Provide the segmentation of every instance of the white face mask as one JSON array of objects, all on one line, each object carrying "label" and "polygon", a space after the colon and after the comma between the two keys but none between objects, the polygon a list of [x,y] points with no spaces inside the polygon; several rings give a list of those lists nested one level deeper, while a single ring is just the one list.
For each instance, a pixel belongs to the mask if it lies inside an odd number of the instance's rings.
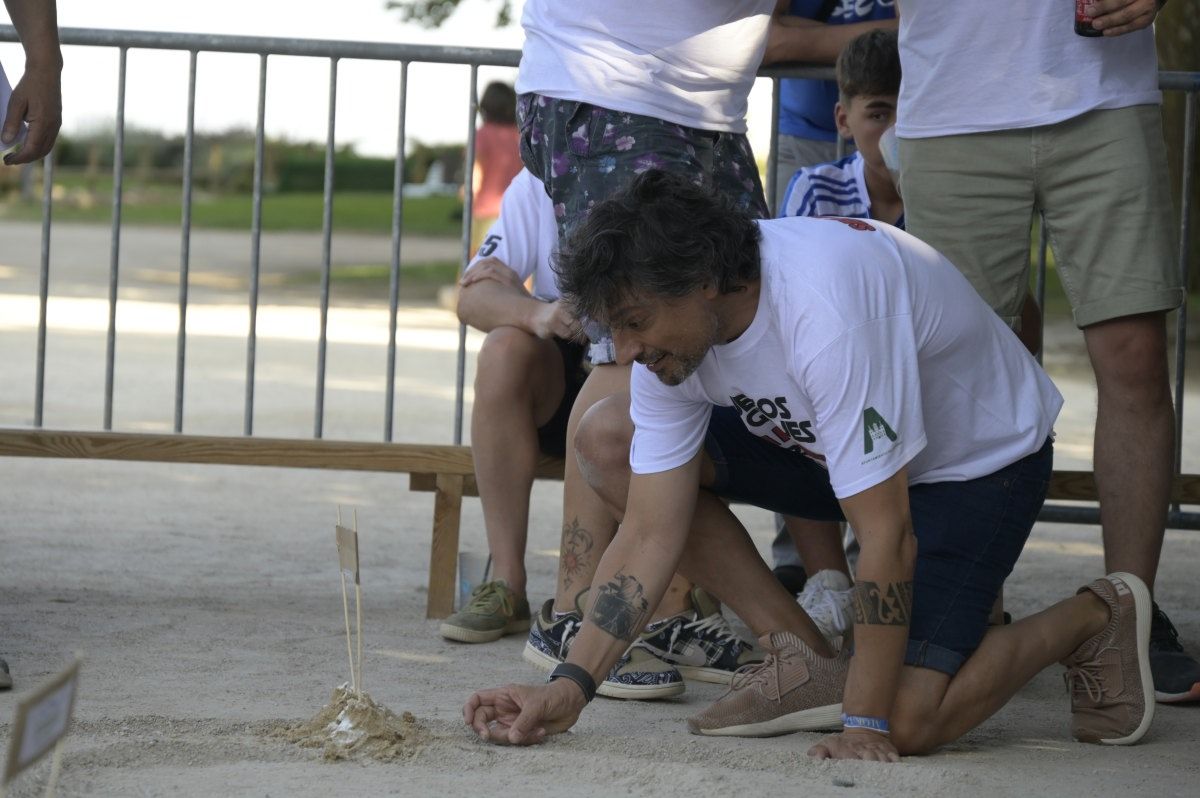
[{"label": "white face mask", "polygon": [[894,123],[882,133],[879,140],[879,147],[881,156],[892,178],[893,182],[899,190],[900,182],[900,159],[897,140]]}]

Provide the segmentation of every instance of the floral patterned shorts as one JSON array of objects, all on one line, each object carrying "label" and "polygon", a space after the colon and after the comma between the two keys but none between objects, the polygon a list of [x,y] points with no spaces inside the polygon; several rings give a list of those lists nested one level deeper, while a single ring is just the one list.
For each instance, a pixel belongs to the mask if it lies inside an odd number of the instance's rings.
[{"label": "floral patterned shorts", "polygon": [[[654,168],[689,176],[698,184],[711,186],[728,196],[737,207],[760,219],[769,214],[754,157],[746,135],[696,129],[646,116],[610,110],[578,101],[561,100],[535,94],[523,94],[517,99],[521,155],[526,167],[543,182],[553,202],[561,239],[598,203],[627,185],[637,174]],[[596,365],[616,361],[611,336],[597,325],[588,324],[587,331],[592,343],[588,358]]]}]

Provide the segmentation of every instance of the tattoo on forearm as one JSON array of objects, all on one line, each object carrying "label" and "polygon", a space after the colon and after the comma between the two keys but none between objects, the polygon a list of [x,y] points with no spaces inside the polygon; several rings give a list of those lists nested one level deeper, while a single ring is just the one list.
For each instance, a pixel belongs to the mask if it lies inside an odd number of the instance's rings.
[{"label": "tattoo on forearm", "polygon": [[910,623],[912,606],[912,582],[889,582],[881,585],[875,581],[856,581],[853,593],[853,600],[855,623],[864,624],[902,626]]},{"label": "tattoo on forearm", "polygon": [[602,629],[617,638],[623,640],[630,640],[642,629],[649,611],[642,584],[635,578],[618,571],[612,580],[599,588],[589,618]]},{"label": "tattoo on forearm", "polygon": [[564,525],[562,532],[560,560],[560,572],[564,588],[570,589],[576,580],[585,573],[590,566],[590,553],[594,545],[591,534],[579,524],[579,519],[575,518],[568,524]]}]

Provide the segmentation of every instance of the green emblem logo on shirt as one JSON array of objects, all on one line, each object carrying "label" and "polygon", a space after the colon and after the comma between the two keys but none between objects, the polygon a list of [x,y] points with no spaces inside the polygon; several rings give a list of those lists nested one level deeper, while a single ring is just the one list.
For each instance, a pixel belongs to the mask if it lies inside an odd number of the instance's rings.
[{"label": "green emblem logo on shirt", "polygon": [[864,441],[864,454],[872,453],[876,442],[886,438],[894,443],[899,437],[888,423],[874,407],[869,407],[864,410],[863,417]]}]

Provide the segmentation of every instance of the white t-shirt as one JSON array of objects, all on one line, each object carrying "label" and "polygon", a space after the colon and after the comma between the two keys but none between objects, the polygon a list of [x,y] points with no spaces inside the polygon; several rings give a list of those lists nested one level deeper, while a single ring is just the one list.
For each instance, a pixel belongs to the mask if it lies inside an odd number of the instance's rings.
[{"label": "white t-shirt", "polygon": [[1116,37],[1083,37],[1073,33],[1074,4],[1063,0],[902,0],[899,42],[903,73],[898,106],[897,135],[905,139],[1040,126],[1073,118],[1089,111],[1159,103],[1162,98],[1157,86],[1157,62],[1152,28]]},{"label": "white t-shirt", "polygon": [[634,364],[631,382],[634,435],[630,462],[635,473],[660,473],[688,462],[701,448],[713,405],[736,407],[750,432],[828,467],[835,494],[842,499],[879,484],[907,465],[909,484],[967,480],[990,474],[1041,448],[1063,403],[1060,393],[1007,326],[1002,323],[949,261],[918,239],[880,222],[831,218],[791,217],[760,222],[762,279],[758,309],[750,327],[732,342],[713,347],[695,372],[678,386],[667,386],[643,366]]},{"label": "white t-shirt", "polygon": [[533,297],[545,301],[556,301],[559,296],[556,278],[551,266],[551,258],[558,246],[558,232],[552,203],[541,182],[526,169],[522,169],[511,182],[502,198],[499,217],[489,230],[475,257],[467,267],[467,272],[486,257],[494,257],[512,269],[523,281],[534,275]]},{"label": "white t-shirt", "polygon": [[653,117],[700,129],[744,133],[748,96],[765,49],[767,29],[774,2],[770,0],[694,0],[684,3],[661,0],[527,0],[522,17],[525,38],[516,89],[519,94],[532,92],[560,99],[581,101],[610,109]]}]

